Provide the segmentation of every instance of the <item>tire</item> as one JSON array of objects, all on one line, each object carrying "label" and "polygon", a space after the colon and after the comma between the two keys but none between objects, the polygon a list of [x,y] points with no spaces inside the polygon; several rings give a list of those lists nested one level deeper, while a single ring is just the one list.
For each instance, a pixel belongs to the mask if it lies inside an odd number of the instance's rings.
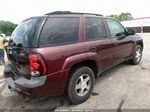
[{"label": "tire", "polygon": [[140,45],[136,45],[135,50],[133,56],[133,57],[130,61],[129,59],[129,63],[136,65],[140,63],[142,56],[142,47]]},{"label": "tire", "polygon": [[94,86],[95,80],[94,74],[92,70],[93,69],[88,68],[90,67],[83,66],[81,67],[79,67],[75,69],[74,70],[71,75],[69,79],[68,85],[67,88],[67,93],[70,100],[73,104],[79,104],[87,100],[90,96]]}]

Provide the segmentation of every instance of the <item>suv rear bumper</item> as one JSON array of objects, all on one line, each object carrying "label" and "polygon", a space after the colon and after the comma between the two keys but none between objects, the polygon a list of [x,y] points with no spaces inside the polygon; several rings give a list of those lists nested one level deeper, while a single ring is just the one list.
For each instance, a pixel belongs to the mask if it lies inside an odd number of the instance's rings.
[{"label": "suv rear bumper", "polygon": [[45,97],[50,96],[59,95],[64,93],[62,92],[64,92],[67,79],[67,76],[68,70],[59,72],[53,74],[49,74],[44,76],[38,77],[32,77],[30,80],[23,77],[20,77],[16,76],[12,69],[10,65],[6,65],[4,71],[4,77],[5,77],[8,84],[9,89],[18,93],[24,96],[24,97],[37,98]]}]

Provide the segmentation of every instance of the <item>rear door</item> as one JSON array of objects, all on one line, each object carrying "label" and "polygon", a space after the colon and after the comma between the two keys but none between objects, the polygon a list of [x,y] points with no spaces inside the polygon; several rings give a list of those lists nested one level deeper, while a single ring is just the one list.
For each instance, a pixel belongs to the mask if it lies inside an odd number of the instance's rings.
[{"label": "rear door", "polygon": [[45,19],[46,18],[31,18],[29,19],[28,19],[19,24],[13,32],[10,39],[8,46],[7,48],[6,46],[6,50],[8,58],[11,63],[13,70],[14,73],[18,75],[22,75],[26,77],[30,76],[30,71],[29,64],[28,55],[30,51],[30,47],[31,48],[34,46],[32,45],[35,35],[35,34],[37,30],[41,24]]},{"label": "rear door", "polygon": [[124,59],[129,57],[130,56],[131,56],[132,49],[133,43],[129,37],[127,35],[126,37],[126,32],[124,27],[117,21],[113,19],[109,18],[107,18],[106,21],[110,30],[112,41],[113,43],[115,48],[114,53],[114,61],[115,59],[114,64],[116,64],[122,62]]},{"label": "rear door", "polygon": [[[103,23],[103,20],[99,17],[86,17],[85,20],[85,40],[84,44],[86,49],[87,55],[89,52],[93,52],[97,54],[96,58],[98,62],[99,68],[102,71],[106,69],[107,68],[112,65],[113,61],[112,58],[113,60],[112,54],[114,51],[113,43],[112,43],[111,39],[107,34],[107,32]],[[90,57],[90,56],[91,55],[87,56]]]}]

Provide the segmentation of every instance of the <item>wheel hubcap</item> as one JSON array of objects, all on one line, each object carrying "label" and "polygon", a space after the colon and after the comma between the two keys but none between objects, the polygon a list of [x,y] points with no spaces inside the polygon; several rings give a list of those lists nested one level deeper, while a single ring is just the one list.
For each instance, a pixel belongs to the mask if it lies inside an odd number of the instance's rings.
[{"label": "wheel hubcap", "polygon": [[77,80],[75,88],[76,93],[78,96],[82,96],[86,95],[89,91],[91,86],[91,80],[88,74],[84,74],[80,76]]},{"label": "wheel hubcap", "polygon": [[141,55],[141,50],[139,49],[136,50],[135,58],[137,62],[140,61],[142,54]]}]

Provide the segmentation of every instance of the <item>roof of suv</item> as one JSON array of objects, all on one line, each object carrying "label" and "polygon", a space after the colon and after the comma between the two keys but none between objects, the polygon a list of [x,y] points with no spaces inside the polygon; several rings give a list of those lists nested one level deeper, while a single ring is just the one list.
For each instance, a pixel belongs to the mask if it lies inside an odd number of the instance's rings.
[{"label": "roof of suv", "polygon": [[88,13],[83,13],[77,12],[63,11],[54,11],[56,12],[51,12],[44,15],[90,15],[94,16],[92,15],[99,16],[104,16],[100,14]]},{"label": "roof of suv", "polygon": [[47,13],[45,15],[37,16],[30,17],[26,19],[22,20],[24,21],[29,20],[27,19],[38,17],[43,17],[54,16],[58,17],[56,16],[62,16],[60,17],[64,16],[68,16],[66,17],[70,16],[74,16],[72,17],[77,16],[83,16],[81,15],[88,16],[99,16],[97,17],[101,16],[99,17],[104,17],[104,16],[100,14],[90,13],[85,13],[77,12],[63,11],[57,11],[53,12]]}]

